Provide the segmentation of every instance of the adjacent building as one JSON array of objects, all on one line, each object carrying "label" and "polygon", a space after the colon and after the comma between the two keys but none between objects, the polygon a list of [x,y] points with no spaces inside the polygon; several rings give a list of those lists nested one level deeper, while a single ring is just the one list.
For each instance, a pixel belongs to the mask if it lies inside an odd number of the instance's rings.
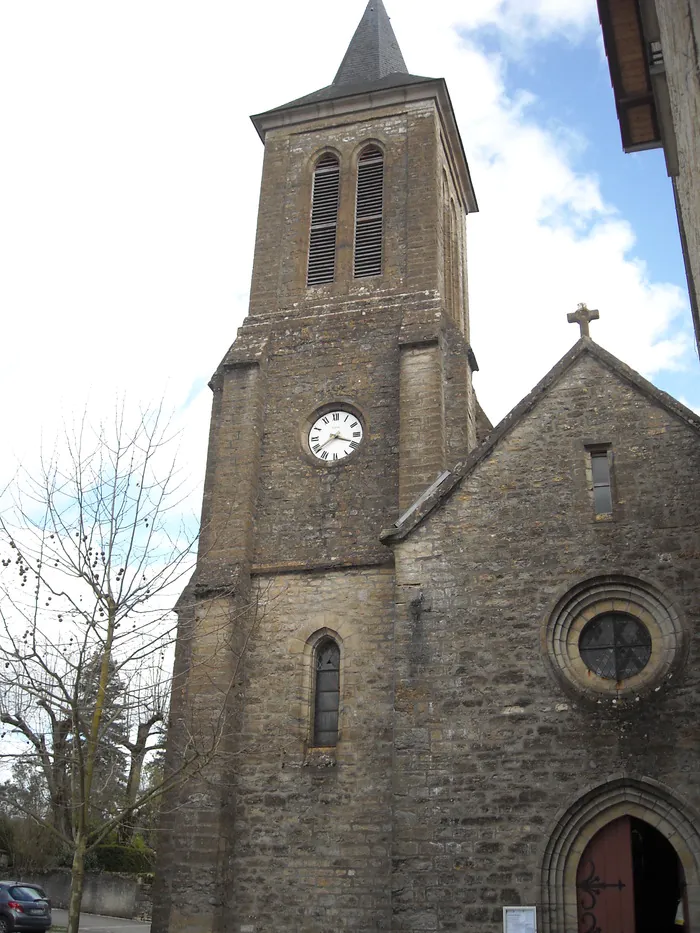
[{"label": "adjacent building", "polygon": [[700,116],[700,3],[696,0],[598,0],[598,8],[609,65],[624,150],[628,153],[663,146],[668,173],[672,180],[697,343],[700,349]]}]

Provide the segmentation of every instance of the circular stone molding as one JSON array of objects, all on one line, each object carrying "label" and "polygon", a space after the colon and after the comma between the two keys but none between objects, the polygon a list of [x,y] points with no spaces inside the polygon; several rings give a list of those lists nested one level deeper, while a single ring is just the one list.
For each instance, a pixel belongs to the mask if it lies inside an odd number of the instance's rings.
[{"label": "circular stone molding", "polygon": [[[565,594],[558,602],[548,621],[545,634],[547,652],[556,673],[565,683],[594,700],[636,698],[639,694],[658,687],[682,659],[685,647],[685,634],[677,611],[658,589],[645,581],[622,575],[607,575],[584,581]],[[632,617],[648,632],[651,643],[648,661],[633,675],[621,680],[601,676],[592,670],[581,655],[579,644],[584,628],[595,619],[610,614]]]},{"label": "circular stone molding", "polygon": [[[355,403],[347,399],[341,398],[331,401],[317,407],[302,420],[299,429],[299,436],[302,449],[307,458],[315,467],[327,469],[343,466],[356,458],[359,453],[366,446],[368,431],[367,419]],[[322,460],[315,456],[309,445],[309,433],[316,420],[332,412],[341,410],[354,416],[359,422],[361,426],[361,437],[357,447],[352,453],[337,460]]]}]

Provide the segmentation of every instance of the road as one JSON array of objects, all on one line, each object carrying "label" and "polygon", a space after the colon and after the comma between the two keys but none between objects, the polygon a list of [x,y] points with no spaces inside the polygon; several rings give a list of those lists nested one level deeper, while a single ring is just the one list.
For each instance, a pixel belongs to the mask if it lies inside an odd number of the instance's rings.
[{"label": "road", "polygon": [[[87,914],[83,913],[80,920],[80,933],[150,933],[150,923],[141,921]],[[68,916],[67,911],[53,908],[52,913],[52,919],[54,926],[66,928]]]}]

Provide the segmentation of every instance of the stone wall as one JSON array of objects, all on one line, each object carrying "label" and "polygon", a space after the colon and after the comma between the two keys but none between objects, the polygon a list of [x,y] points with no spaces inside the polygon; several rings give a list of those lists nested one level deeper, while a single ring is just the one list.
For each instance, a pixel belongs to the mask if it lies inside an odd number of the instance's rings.
[{"label": "stone wall", "polygon": [[[329,930],[389,930],[391,905],[387,893],[391,884],[391,797],[393,646],[393,572],[377,568],[314,574],[263,575],[254,583],[262,610],[258,626],[251,638],[245,664],[245,703],[235,775],[237,794],[235,838],[231,842],[225,928],[236,933],[287,933],[291,930],[325,933]],[[310,748],[314,642],[324,631],[336,637],[341,649],[341,703],[338,748],[321,750]]]},{"label": "stone wall", "polygon": [[[400,503],[410,502],[449,460],[461,458],[475,442],[475,418],[467,346],[445,311],[441,175],[449,161],[435,101],[429,98],[313,120],[267,133],[249,315],[212,382],[215,394],[204,501],[202,539],[197,579],[221,583],[251,558],[257,570],[294,569],[387,562],[389,555],[377,541],[377,530],[395,519]],[[356,172],[359,154],[370,140],[384,151],[383,274],[377,278],[355,279],[352,274]],[[312,288],[305,287],[313,170],[320,153],[331,150],[340,160],[340,195],[335,282]],[[365,421],[364,451],[337,470],[304,454],[304,435],[320,406],[330,403],[354,405]],[[462,230],[465,212],[452,181],[450,191]],[[418,356],[428,365],[410,366]],[[464,264],[460,232],[459,265]]]},{"label": "stone wall", "polygon": [[[301,300],[307,307],[333,299],[338,311],[346,300],[439,290],[440,272],[438,245],[440,202],[437,185],[437,113],[433,102],[428,100],[399,106],[374,107],[373,112],[340,114],[296,126],[292,133],[287,127],[267,133],[250,304],[250,317],[264,319],[276,313],[287,313]],[[380,279],[354,279],[352,273],[356,166],[361,151],[371,141],[380,144],[385,155],[383,274]],[[319,154],[331,150],[340,158],[340,206],[338,218],[335,282],[306,289],[306,268],[313,169]],[[409,173],[413,183],[405,183]]]},{"label": "stone wall", "polygon": [[[398,464],[396,454],[399,438],[398,334],[401,310],[389,300],[382,308],[372,307],[336,316],[328,306],[317,316],[272,330],[269,347],[268,378],[255,531],[254,563],[257,569],[379,563],[390,560],[390,553],[377,541],[376,524],[394,521],[397,513]],[[344,463],[334,465],[321,462],[305,450],[308,432],[321,405],[347,406],[359,412],[364,422],[363,450]]]},{"label": "stone wall", "polygon": [[[86,872],[82,905],[82,912],[131,919],[149,920],[151,915],[151,883],[141,875],[107,872]],[[50,872],[33,874],[23,879],[41,886],[51,901],[53,907],[67,909],[70,897],[71,875],[69,870],[55,870]]]},{"label": "stone wall", "polygon": [[[544,929],[563,933],[562,928],[549,925],[542,888],[545,851],[561,815],[587,791],[616,775],[659,783],[692,814],[700,805],[700,745],[698,738],[699,651],[700,507],[697,497],[700,451],[698,432],[585,354],[464,479],[448,500],[396,547],[397,587],[393,931],[501,931],[503,905],[538,905]],[[559,598],[584,580],[618,573],[644,580],[657,587],[682,622],[684,643],[675,670],[626,703],[563,687],[544,643],[547,623]],[[586,468],[586,444],[612,444],[615,505],[612,520],[596,520]]]},{"label": "stone wall", "polygon": [[[441,219],[443,215],[441,172],[446,160],[466,177],[462,151],[448,151],[442,135],[455,139],[437,108],[434,87],[421,99],[370,97],[355,109],[318,109],[307,123],[282,123],[267,134],[249,314],[212,380],[214,396],[197,571],[179,606],[180,625],[167,767],[177,768],[177,743],[195,746],[221,728],[221,746],[196,776],[172,793],[163,810],[154,931],[205,933],[225,927],[240,933],[302,929],[309,932],[390,929],[391,713],[393,706],[393,556],[378,535],[450,459],[462,459],[477,440],[465,319],[455,324],[445,309]],[[359,153],[370,141],[384,151],[383,275],[357,280],[352,275],[356,171]],[[319,154],[331,150],[341,161],[335,282],[311,288],[305,287],[313,170]],[[309,747],[312,638],[326,629],[337,634],[341,648],[342,702],[339,744],[333,755]],[[325,465],[311,455],[306,441],[312,421],[330,406],[356,411],[364,422],[363,445],[345,461]]]}]

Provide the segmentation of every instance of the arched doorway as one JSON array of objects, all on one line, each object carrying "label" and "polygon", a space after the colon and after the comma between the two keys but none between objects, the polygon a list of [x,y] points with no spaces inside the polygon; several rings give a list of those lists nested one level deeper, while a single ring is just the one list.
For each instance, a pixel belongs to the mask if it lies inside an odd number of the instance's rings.
[{"label": "arched doorway", "polygon": [[[671,845],[682,865],[685,881],[685,929],[679,926],[675,933],[700,933],[700,813],[665,785],[650,778],[635,778],[627,776],[613,776],[606,781],[590,788],[556,816],[542,857],[542,892],[541,933],[580,933],[577,875],[585,851],[598,832],[621,817],[629,817],[654,827]],[[602,882],[610,879],[600,875]],[[611,880],[618,882],[619,876]]]},{"label": "arched doorway", "polygon": [[588,843],[578,863],[576,881],[579,933],[688,933],[687,910],[683,905],[685,888],[682,865],[674,848],[664,835],[646,821],[625,814],[603,826]]}]

